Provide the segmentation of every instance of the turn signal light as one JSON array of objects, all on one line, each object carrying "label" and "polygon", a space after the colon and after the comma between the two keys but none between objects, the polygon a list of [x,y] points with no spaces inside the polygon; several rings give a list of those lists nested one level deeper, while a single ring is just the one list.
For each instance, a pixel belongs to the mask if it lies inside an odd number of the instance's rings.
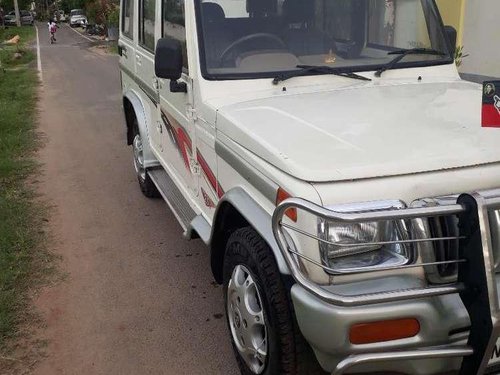
[{"label": "turn signal light", "polygon": [[[276,202],[276,206],[278,205],[285,200],[292,197],[289,193],[280,187],[277,192]],[[297,209],[293,208],[289,208],[285,213],[285,215],[289,217],[292,221],[297,222]]]},{"label": "turn signal light", "polygon": [[402,339],[416,336],[420,330],[420,325],[418,320],[413,318],[407,318],[403,319],[391,320],[356,324],[351,326],[349,336],[350,342],[356,345],[367,344]]}]

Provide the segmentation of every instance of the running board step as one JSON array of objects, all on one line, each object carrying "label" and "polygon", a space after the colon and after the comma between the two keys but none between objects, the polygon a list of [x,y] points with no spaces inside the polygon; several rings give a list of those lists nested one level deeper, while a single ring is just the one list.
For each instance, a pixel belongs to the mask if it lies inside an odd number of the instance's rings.
[{"label": "running board step", "polygon": [[147,172],[162,196],[185,231],[189,228],[192,220],[196,217],[196,213],[191,207],[181,192],[165,170],[161,168],[150,169]]}]

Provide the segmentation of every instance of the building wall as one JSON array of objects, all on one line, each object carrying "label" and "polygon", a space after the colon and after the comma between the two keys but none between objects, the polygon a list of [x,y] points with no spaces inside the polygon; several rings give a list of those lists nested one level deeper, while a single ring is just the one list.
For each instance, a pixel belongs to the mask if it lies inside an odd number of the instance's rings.
[{"label": "building wall", "polygon": [[[464,16],[465,4],[465,0],[437,0],[437,4],[439,8],[444,24],[453,26],[457,31],[457,45],[462,45],[463,30]],[[473,1],[475,0],[468,0]]]},{"label": "building wall", "polygon": [[500,0],[466,0],[462,45],[464,46],[464,53],[471,55],[464,58],[460,71],[464,73],[474,74],[495,77],[500,77],[500,42],[498,38],[500,31]]}]

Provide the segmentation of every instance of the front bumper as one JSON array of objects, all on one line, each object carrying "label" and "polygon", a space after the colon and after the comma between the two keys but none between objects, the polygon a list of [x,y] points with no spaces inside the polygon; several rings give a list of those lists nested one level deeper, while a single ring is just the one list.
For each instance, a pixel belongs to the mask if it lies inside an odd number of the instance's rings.
[{"label": "front bumper", "polygon": [[[421,348],[452,346],[462,346],[466,344],[470,322],[467,311],[458,295],[450,295],[357,307],[341,307],[327,303],[313,295],[296,283],[290,290],[298,323],[303,335],[312,347],[321,365],[326,371],[333,372],[339,363],[350,356],[370,353],[411,351]],[[396,319],[414,317],[420,322],[421,328],[417,336],[409,338],[373,344],[354,345],[349,342],[349,328],[355,323]],[[373,373],[377,371],[424,375],[460,369],[461,358],[449,358],[445,360],[437,359],[388,361],[358,365],[352,368],[357,372]],[[367,292],[380,292],[393,290],[398,287],[411,289],[422,286],[420,281],[410,277],[395,276],[375,281],[366,281],[347,284],[340,287],[329,287],[331,292],[345,294],[352,294],[360,290]]]},{"label": "front bumper", "polygon": [[75,26],[82,26],[86,24],[86,20],[82,19],[77,19],[79,20],[74,20],[70,21],[70,25]]},{"label": "front bumper", "polygon": [[[451,371],[463,375],[484,374],[488,370],[487,365],[500,332],[499,286],[495,271],[493,247],[489,223],[489,213],[500,209],[500,190],[482,193],[462,194],[454,205],[349,214],[334,212],[301,199],[292,198],[279,205],[273,216],[273,231],[281,251],[296,282],[291,291],[292,298],[299,326],[304,336],[312,346],[322,367],[334,375],[355,372],[395,372],[407,374],[437,374]],[[314,236],[294,228],[281,220],[285,211],[291,208],[306,211],[324,219],[347,222],[405,219],[411,220],[438,216],[457,215],[461,234],[453,239],[459,239],[458,281],[452,284],[433,286],[414,277],[383,277],[375,280],[331,286],[324,286],[313,283],[303,272],[298,260],[315,262],[295,251],[284,230],[294,230],[309,237]],[[420,331],[415,337],[372,344],[352,345],[349,339],[349,329],[353,324],[394,319],[415,318],[420,322]],[[435,237],[423,241],[441,241],[450,237]],[[412,267],[429,267],[439,263],[424,263]],[[423,239],[411,239],[416,243]]]}]

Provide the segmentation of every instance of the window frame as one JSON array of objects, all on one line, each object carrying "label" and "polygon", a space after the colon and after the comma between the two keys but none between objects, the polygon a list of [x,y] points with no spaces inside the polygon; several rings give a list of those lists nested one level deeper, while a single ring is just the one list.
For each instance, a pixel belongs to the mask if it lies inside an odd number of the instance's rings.
[{"label": "window frame", "polygon": [[[165,20],[164,15],[165,17],[165,12],[166,0],[160,0],[161,2],[161,37],[163,38],[165,37],[165,33],[164,26]],[[189,75],[189,59],[187,51],[187,46],[188,40],[186,26],[186,19],[185,14],[184,15],[184,29],[186,33],[186,63],[187,67],[182,66],[182,72],[187,75]],[[186,0],[182,0],[184,1],[184,8],[185,6]],[[185,13],[185,8],[184,9],[184,13]]]},{"label": "window frame", "polygon": [[120,23],[121,21],[120,30],[122,35],[132,41],[133,41],[134,37],[134,23],[135,19],[134,15],[135,11],[134,7],[135,3],[135,0],[123,0],[123,5],[128,4],[130,1],[132,4],[132,14],[133,15],[129,16],[130,20],[129,22],[132,22],[132,28],[131,32],[126,33],[124,30],[125,18],[127,17],[125,16],[127,7],[125,5],[121,13],[121,18]]},{"label": "window frame", "polygon": [[[273,78],[278,74],[285,74],[292,71],[266,72],[250,73],[220,73],[214,74],[208,72],[205,49],[205,45],[202,22],[201,7],[202,0],[194,0],[195,12],[196,35],[198,39],[198,55],[201,75],[205,80],[212,81],[241,80],[251,80],[269,78]],[[447,57],[443,56],[443,58],[435,61],[427,61],[399,62],[394,69],[419,68],[448,65],[454,64],[454,59],[451,54]],[[367,72],[374,71],[382,67],[385,64],[371,64],[367,65],[362,65],[343,67],[337,69],[338,73],[346,73]],[[440,32],[447,36],[444,32],[444,23],[434,0],[422,0],[429,5],[429,10],[433,15],[439,19]]]},{"label": "window frame", "polygon": [[154,40],[152,49],[146,45],[144,35],[144,6],[145,0],[139,0],[138,3],[139,7],[138,16],[138,46],[153,54],[155,53],[156,33],[156,20],[157,16],[156,11],[156,0],[147,0],[150,1],[155,1],[154,13],[155,11],[154,24],[154,28],[155,32],[153,34]]}]

